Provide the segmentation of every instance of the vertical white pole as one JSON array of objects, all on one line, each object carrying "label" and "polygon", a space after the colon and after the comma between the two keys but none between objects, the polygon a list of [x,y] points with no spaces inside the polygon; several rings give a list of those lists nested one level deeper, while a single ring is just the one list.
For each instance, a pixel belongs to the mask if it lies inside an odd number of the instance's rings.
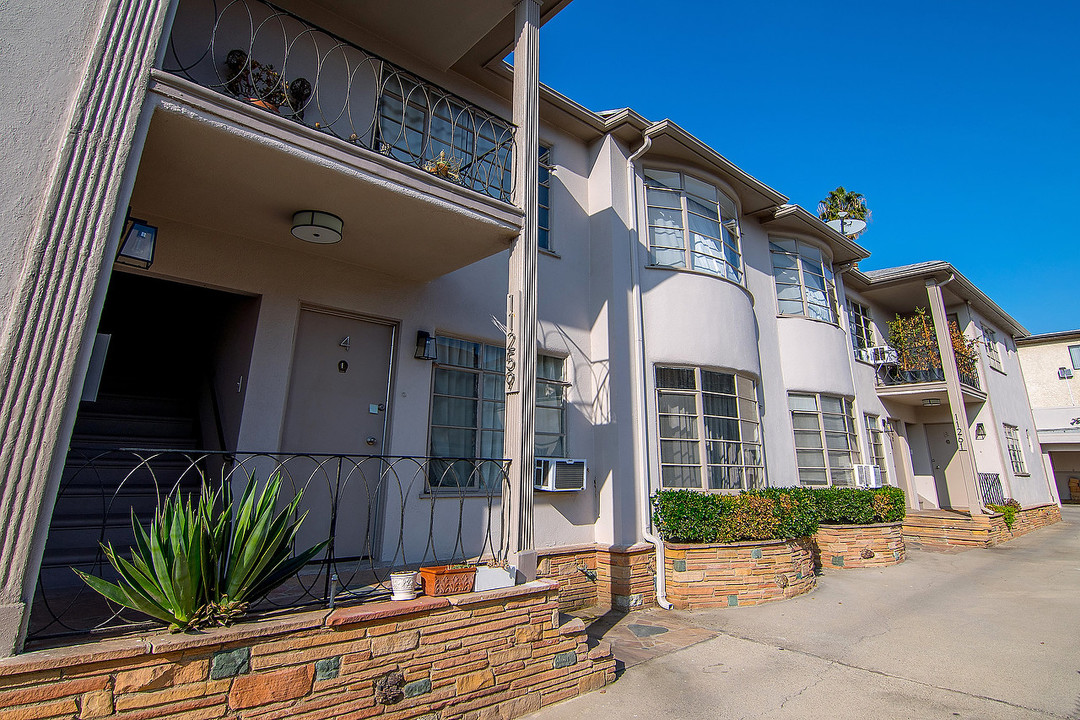
[{"label": "vertical white pole", "polygon": [[519,555],[533,548],[533,502],[537,327],[538,199],[538,164],[539,142],[538,111],[539,94],[538,63],[540,7],[538,0],[519,0],[516,7],[516,40],[514,50],[513,119],[516,126],[513,179],[515,204],[524,212],[524,225],[521,233],[512,246],[509,263],[507,362],[504,449],[505,456],[511,461],[509,502],[504,502],[504,520],[507,524],[511,562],[520,567]]}]

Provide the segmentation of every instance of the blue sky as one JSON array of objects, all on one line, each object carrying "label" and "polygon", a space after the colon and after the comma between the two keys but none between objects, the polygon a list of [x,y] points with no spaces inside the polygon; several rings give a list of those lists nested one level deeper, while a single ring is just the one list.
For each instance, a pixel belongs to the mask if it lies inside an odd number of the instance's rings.
[{"label": "blue sky", "polygon": [[1080,2],[984,2],[945,0],[892,3],[728,2],[575,0],[542,29],[541,80],[594,111],[630,106],[651,120],[672,119],[750,173],[812,211],[829,190],[839,185],[865,194],[874,217],[859,241],[874,254],[860,266],[873,269],[935,259],[950,261],[1032,333],[1080,328],[1078,285],[1080,278],[1080,35]]}]

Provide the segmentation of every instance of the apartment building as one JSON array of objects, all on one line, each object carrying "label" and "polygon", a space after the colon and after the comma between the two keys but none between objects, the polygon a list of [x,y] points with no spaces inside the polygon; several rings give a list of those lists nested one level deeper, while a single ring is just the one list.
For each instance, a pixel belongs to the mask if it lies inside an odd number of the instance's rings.
[{"label": "apartment building", "polygon": [[[490,0],[463,12],[453,4],[420,1],[404,8],[322,1],[127,0],[79,5],[63,23],[52,5],[24,18],[28,36],[54,40],[17,46],[22,55],[55,53],[56,74],[34,113],[50,120],[4,169],[3,213],[12,231],[2,241],[4,427],[0,626],[3,649],[80,628],[62,610],[81,602],[69,566],[101,568],[99,540],[123,543],[132,506],[142,518],[160,493],[239,467],[261,476],[280,470],[306,492],[306,539],[336,539],[305,589],[304,603],[326,602],[380,569],[438,558],[504,555],[526,576],[552,554],[578,553],[607,568],[598,597],[624,608],[663,599],[648,566],[663,549],[651,531],[649,496],[662,487],[731,491],[768,486],[894,483],[907,491],[912,510],[945,508],[973,514],[1008,495],[1027,505],[1058,501],[1042,464],[1013,341],[1027,332],[950,265],[937,262],[874,272],[857,268],[871,253],[668,120],[653,122],[628,109],[597,114],[539,84],[536,74],[537,31],[565,2]],[[903,358],[887,345],[890,321],[922,310],[929,342]],[[958,359],[948,327],[980,348]]]},{"label": "apartment building", "polygon": [[1075,330],[1025,336],[1016,341],[1038,434],[1038,442],[1047,457],[1060,499],[1080,500],[1080,382],[1074,377],[1080,369],[1080,331]]}]

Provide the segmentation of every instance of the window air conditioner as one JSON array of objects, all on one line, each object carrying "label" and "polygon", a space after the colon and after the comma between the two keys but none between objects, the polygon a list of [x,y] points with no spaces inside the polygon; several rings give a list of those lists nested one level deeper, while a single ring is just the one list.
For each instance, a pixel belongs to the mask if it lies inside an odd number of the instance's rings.
[{"label": "window air conditioner", "polygon": [[866,488],[878,488],[882,487],[881,472],[879,466],[868,464],[855,464],[853,467],[855,478],[855,483],[857,487]]},{"label": "window air conditioner", "polygon": [[573,460],[554,458],[536,458],[534,489],[552,492],[561,492],[580,491],[585,489],[586,477],[586,463],[585,459]]},{"label": "window air conditioner", "polygon": [[879,365],[897,362],[898,358],[895,348],[886,346],[873,346],[875,347],[864,348],[860,350],[860,359],[875,365]]},{"label": "window air conditioner", "polygon": [[1058,375],[1059,379],[1069,379],[1073,377],[1073,372],[1071,368],[1065,367],[1060,367],[1058,370]]}]

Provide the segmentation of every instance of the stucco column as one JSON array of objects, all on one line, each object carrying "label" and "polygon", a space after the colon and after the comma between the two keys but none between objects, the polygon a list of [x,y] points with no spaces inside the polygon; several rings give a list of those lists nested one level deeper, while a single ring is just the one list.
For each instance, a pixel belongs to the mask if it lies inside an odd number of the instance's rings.
[{"label": "stucco column", "polygon": [[146,88],[146,80],[159,40],[168,0],[115,0],[105,4],[101,25],[67,124],[69,130],[55,157],[49,190],[17,281],[18,288],[0,336],[0,528],[0,655],[10,654],[21,646],[71,429],[123,217],[116,210]]},{"label": "stucco column", "polygon": [[515,203],[524,213],[523,230],[511,247],[507,304],[507,334],[504,454],[510,461],[510,498],[504,498],[503,508],[511,560],[528,574],[529,562],[520,556],[533,548],[533,499],[536,373],[537,352],[538,174],[539,133],[538,122],[539,85],[538,68],[540,6],[538,0],[519,0],[516,7],[516,41],[514,49],[513,118],[516,128],[513,178]]},{"label": "stucco column", "polygon": [[940,355],[957,445],[957,458],[961,464],[962,487],[954,487],[946,475],[950,498],[966,498],[967,508],[973,515],[981,512],[982,504],[978,486],[974,451],[967,435],[969,425],[947,318],[940,285],[935,280],[926,280],[926,287]]}]

